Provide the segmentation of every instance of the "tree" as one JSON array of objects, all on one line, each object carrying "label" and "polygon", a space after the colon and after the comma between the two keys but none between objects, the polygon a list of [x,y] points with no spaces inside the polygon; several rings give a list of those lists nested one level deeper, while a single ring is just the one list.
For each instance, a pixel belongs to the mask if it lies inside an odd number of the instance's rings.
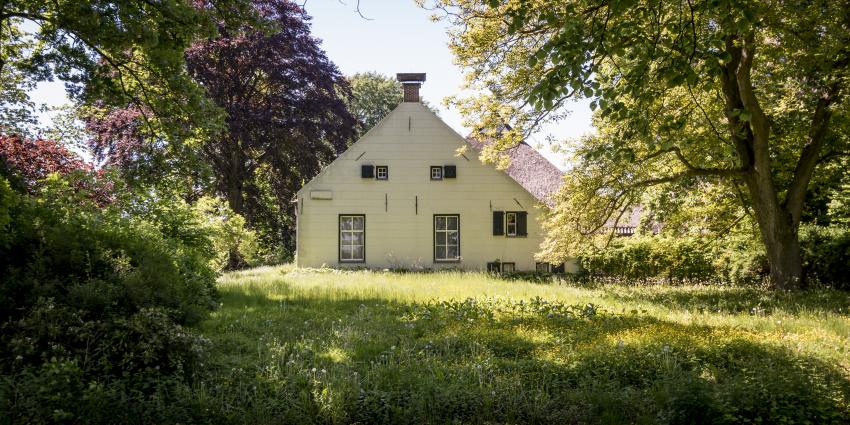
[{"label": "tree", "polygon": [[260,230],[267,244],[290,249],[295,241],[290,235],[294,224],[291,199],[304,182],[314,176],[342,150],[354,131],[355,121],[347,109],[343,97],[351,93],[348,84],[311,35],[307,17],[296,4],[283,0],[261,0],[254,2],[258,15],[277,29],[270,33],[254,27],[219,27],[220,38],[194,44],[186,53],[189,72],[206,90],[209,95],[227,114],[225,129],[202,146],[202,154],[214,172],[215,190],[225,198],[233,211],[245,217],[248,226]]},{"label": "tree", "polygon": [[573,98],[591,98],[598,135],[576,146],[576,165],[567,182],[551,222],[569,242],[549,241],[562,255],[618,217],[640,199],[646,188],[689,180],[728,185],[752,213],[767,253],[772,284],[778,288],[795,288],[803,284],[798,232],[809,184],[821,165],[846,154],[848,145],[847,90],[850,73],[850,10],[839,0],[738,2],[725,0],[651,1],[511,1],[445,0],[436,4],[454,24],[451,46],[462,66],[470,67],[469,80],[486,94],[457,102],[472,123],[485,129],[483,136],[492,138],[506,122],[512,127],[492,150],[505,149],[545,121],[561,118],[564,103]]},{"label": "tree", "polygon": [[368,131],[391,112],[403,100],[401,84],[391,77],[385,76],[376,72],[368,72],[364,73],[358,73],[348,78],[351,89],[351,95],[348,100],[348,109],[357,120],[357,129],[352,141],[357,139]]},{"label": "tree", "polygon": [[130,0],[106,1],[59,0],[55,1],[25,0],[11,0],[0,3],[0,91],[0,131],[7,133],[25,132],[35,121],[32,115],[33,106],[25,92],[39,81],[49,81],[57,78],[65,82],[71,96],[82,103],[92,99],[109,100],[111,104],[142,106],[155,115],[146,117],[150,126],[155,126],[170,134],[184,137],[202,129],[214,128],[221,117],[185,71],[183,52],[196,38],[214,36],[217,21],[237,22],[250,19],[247,0],[217,0],[194,2],[183,0],[166,0],[154,2],[141,2]]}]

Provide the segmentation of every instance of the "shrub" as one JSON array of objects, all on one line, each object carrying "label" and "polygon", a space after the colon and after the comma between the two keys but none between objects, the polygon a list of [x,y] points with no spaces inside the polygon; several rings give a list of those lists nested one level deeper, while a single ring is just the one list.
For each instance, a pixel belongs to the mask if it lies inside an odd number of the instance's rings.
[{"label": "shrub", "polygon": [[219,270],[235,269],[260,265],[262,261],[259,255],[259,247],[256,233],[246,227],[245,219],[237,213],[233,212],[225,202],[219,198],[203,197],[195,204],[195,211],[202,219],[210,235],[215,254],[212,265]]},{"label": "shrub", "polygon": [[800,230],[801,248],[804,272],[808,285],[827,285],[839,289],[850,290],[850,228],[839,226],[829,226],[803,225]]},{"label": "shrub", "polygon": [[204,355],[204,340],[191,334],[182,326],[198,322],[216,305],[215,270],[209,266],[213,251],[209,237],[197,215],[184,203],[159,199],[158,204],[171,204],[170,214],[161,214],[161,210],[116,202],[101,206],[69,176],[61,177],[55,174],[40,182],[36,195],[20,194],[17,202],[6,208],[9,218],[0,246],[0,383],[0,408],[17,422],[38,423],[75,422],[123,422],[103,412],[143,412],[177,391],[172,387],[188,384]]},{"label": "shrub", "polygon": [[617,239],[606,249],[588,251],[579,255],[579,264],[593,279],[602,279],[606,278],[643,281],[654,280],[665,281],[669,283],[696,282],[708,282],[716,279],[714,267],[708,254],[697,239],[689,238],[635,237]]}]

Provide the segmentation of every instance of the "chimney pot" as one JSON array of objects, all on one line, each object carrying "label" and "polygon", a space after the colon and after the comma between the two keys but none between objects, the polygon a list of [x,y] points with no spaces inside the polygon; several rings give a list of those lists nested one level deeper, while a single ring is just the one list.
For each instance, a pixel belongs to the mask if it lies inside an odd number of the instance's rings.
[{"label": "chimney pot", "polygon": [[426,79],[426,73],[397,73],[397,80],[402,83],[403,89],[403,102],[420,102],[419,91],[421,85]]}]

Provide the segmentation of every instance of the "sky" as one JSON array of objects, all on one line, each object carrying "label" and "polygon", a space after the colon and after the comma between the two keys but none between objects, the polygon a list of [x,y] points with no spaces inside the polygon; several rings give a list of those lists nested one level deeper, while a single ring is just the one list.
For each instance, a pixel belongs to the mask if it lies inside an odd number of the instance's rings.
[{"label": "sky", "polygon": [[[452,54],[449,49],[445,22],[432,22],[430,11],[417,7],[413,0],[360,0],[360,11],[367,19],[362,18],[355,10],[357,0],[308,0],[305,5],[306,13],[312,17],[311,24],[313,35],[322,41],[321,47],[345,76],[360,72],[374,71],[392,76],[399,72],[425,72],[428,78],[421,89],[422,98],[439,109],[439,116],[463,136],[470,131],[463,127],[460,114],[441,105],[444,98],[462,92],[463,70],[454,64]],[[562,122],[547,128],[527,141],[558,167],[565,168],[564,158],[549,149],[544,137],[551,135],[557,140],[577,137],[591,131],[591,112],[587,102],[575,102],[570,115]],[[40,83],[30,94],[35,103],[56,106],[68,103],[63,84],[59,82]],[[49,121],[49,115],[44,113],[41,120]]]}]

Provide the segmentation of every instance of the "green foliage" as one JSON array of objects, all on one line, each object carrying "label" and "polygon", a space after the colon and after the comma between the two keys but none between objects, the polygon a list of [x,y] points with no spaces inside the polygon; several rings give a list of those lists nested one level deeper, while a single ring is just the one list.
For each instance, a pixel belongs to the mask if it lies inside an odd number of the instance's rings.
[{"label": "green foliage", "polygon": [[[204,229],[190,207],[173,201],[167,215],[158,206],[169,202],[125,204],[125,195],[106,205],[97,204],[73,179],[85,177],[73,174],[64,178],[54,174],[41,183],[38,195],[20,195],[20,201],[9,209],[10,224],[2,233],[7,244],[0,246],[0,404],[9,417],[34,423],[143,421],[158,422],[143,411],[171,396],[175,385],[190,382],[203,359],[206,342],[183,327],[202,320],[216,304],[215,272],[210,266],[212,248]],[[124,421],[108,412],[125,412]]]},{"label": "green foliage", "polygon": [[[676,284],[688,283],[738,285],[756,285],[764,283],[769,270],[763,249],[755,237],[742,234],[731,234],[720,238],[707,235],[699,235],[668,237],[662,236],[639,236],[616,239],[606,248],[585,251],[578,256],[579,262],[589,278],[596,281],[669,283]],[[850,231],[845,227],[831,226],[803,225],[800,234],[804,272],[809,285],[818,286],[828,286],[838,289],[850,289],[847,278],[850,274]]]},{"label": "green foliage", "polygon": [[701,246],[702,240],[694,238],[668,238],[667,237],[633,237],[616,239],[613,244],[600,250],[589,251],[579,256],[579,264],[594,278],[613,278],[620,281],[634,281],[661,280],[671,283],[707,283],[715,280],[716,272],[710,253]]},{"label": "green foliage", "polygon": [[402,91],[401,84],[391,77],[374,72],[358,73],[347,78],[351,88],[351,94],[347,102],[348,109],[357,120],[357,131],[352,140],[353,142],[372,128],[402,102]]},{"label": "green foliage", "polygon": [[801,229],[801,244],[804,270],[811,285],[826,285],[839,289],[850,290],[850,228],[841,226],[832,226],[828,227],[812,225],[804,225]]},{"label": "green foliage", "polygon": [[215,129],[220,123],[222,116],[195,82],[189,78],[184,65],[183,51],[195,40],[214,36],[217,22],[239,22],[253,19],[249,2],[241,0],[215,0],[202,5],[180,0],[167,0],[158,2],[65,0],[48,2],[29,0],[5,1],[0,8],[0,45],[0,81],[0,91],[4,95],[0,101],[0,131],[25,134],[34,123],[33,112],[34,106],[25,92],[38,82],[58,79],[66,82],[70,95],[79,101],[106,100],[108,104],[125,106],[130,104],[153,113],[148,124],[177,139],[198,137],[201,133]]},{"label": "green foliage", "polygon": [[[255,231],[246,228],[245,219],[232,211],[223,199],[208,197],[203,197],[196,202],[194,207],[196,212],[202,219],[212,242],[215,254],[212,264],[217,271],[231,268],[241,268],[259,265],[263,260],[260,256],[260,249]],[[234,255],[238,258],[230,258]]]},{"label": "green foliage", "polygon": [[[850,76],[850,51],[846,50],[850,17],[844,2],[832,0],[783,4],[719,0],[610,2],[595,0],[556,2],[541,0],[490,1],[478,0],[434,0],[434,7],[450,25],[450,45],[460,66],[465,66],[472,97],[454,99],[470,128],[481,129],[476,135],[495,142],[486,156],[491,159],[546,124],[564,119],[572,99],[587,99],[594,110],[594,134],[571,143],[564,151],[572,153],[571,166],[550,221],[547,248],[550,262],[576,254],[599,229],[629,209],[640,204],[649,187],[663,185],[679,198],[701,197],[701,188],[716,186],[755,218],[771,269],[770,281],[777,287],[790,288],[802,283],[797,228],[805,214],[816,216],[826,202],[807,189],[825,173],[834,173],[849,144],[847,87]],[[805,209],[809,199],[820,205]]]},{"label": "green foliage", "polygon": [[391,273],[265,268],[228,274],[220,281],[223,308],[201,327],[217,348],[208,362],[209,372],[180,403],[161,408],[179,411],[181,406],[195,405],[190,422],[245,423],[662,423],[842,423],[850,419],[850,381],[845,373],[849,300],[846,293],[826,290],[788,294],[752,288],[685,287],[650,288],[613,286],[591,289],[501,280],[481,273]]},{"label": "green foliage", "polygon": [[12,221],[12,209],[16,206],[19,201],[19,196],[11,187],[7,178],[0,173],[0,247],[4,246],[7,242],[9,228],[8,227]]}]

